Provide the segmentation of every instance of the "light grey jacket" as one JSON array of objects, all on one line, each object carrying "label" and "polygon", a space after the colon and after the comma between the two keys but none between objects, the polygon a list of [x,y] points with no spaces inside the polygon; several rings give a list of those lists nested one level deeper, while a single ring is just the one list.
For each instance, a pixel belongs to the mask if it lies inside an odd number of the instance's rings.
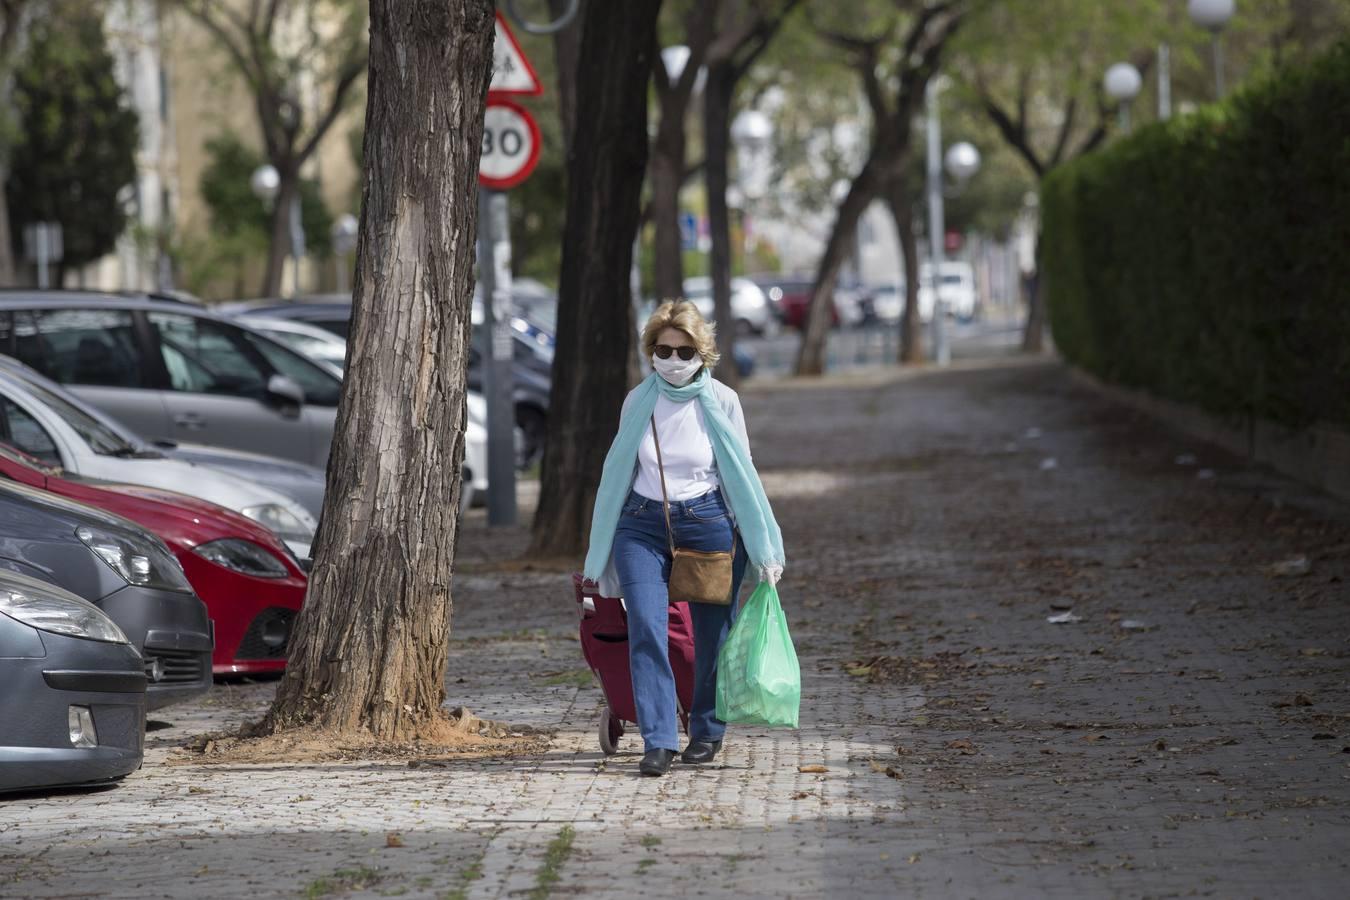
[{"label": "light grey jacket", "polygon": [[[743,442],[746,449],[747,457],[752,458],[743,410],[737,391],[714,379],[710,382],[718,400],[731,423]],[[600,595],[607,597],[622,597],[622,588],[611,553],[609,562],[599,582]],[[637,389],[633,389],[626,397],[622,408],[621,419],[627,415]],[[635,462],[629,485],[630,492],[637,476],[639,464]],[[699,402],[695,399],[686,402]]]}]

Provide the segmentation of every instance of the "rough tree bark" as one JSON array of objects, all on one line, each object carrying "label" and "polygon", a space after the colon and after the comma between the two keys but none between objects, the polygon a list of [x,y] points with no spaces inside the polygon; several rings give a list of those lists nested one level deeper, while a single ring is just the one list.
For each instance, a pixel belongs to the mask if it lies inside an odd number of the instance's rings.
[{"label": "rough tree bark", "polygon": [[356,270],[350,356],[328,472],[327,493],[307,600],[295,628],[287,673],[262,729],[273,732],[305,724],[338,732],[368,731],[379,739],[399,740],[426,733],[441,720],[451,607],[450,584],[457,531],[477,212],[477,174],[494,28],[492,0],[371,0],[369,93],[364,144],[365,176]]},{"label": "rough tree bark", "polygon": [[547,441],[541,476],[541,495],[532,530],[531,555],[542,557],[575,557],[584,550],[593,503],[607,449],[617,429],[621,405],[627,389],[627,362],[634,339],[630,279],[633,245],[640,217],[641,191],[647,165],[647,97],[661,0],[592,0],[586,6],[577,76],[577,124],[567,172],[567,211],[559,294],[559,311]]},{"label": "rough tree bark", "polygon": [[901,320],[898,361],[902,364],[917,364],[923,362],[922,322],[918,305],[918,273],[919,269],[917,235],[914,226],[914,196],[908,180],[903,176],[897,176],[891,180],[886,189],[886,200],[896,224],[899,242],[905,273],[905,298]]},{"label": "rough tree bark", "polygon": [[[879,70],[890,35],[864,39],[819,28],[821,35],[850,54],[852,66],[858,71],[872,115],[873,137],[867,158],[841,204],[814,281],[796,365],[797,375],[813,376],[824,374],[825,344],[832,318],[833,286],[855,239],[858,222],[865,210],[908,166],[913,125],[928,83],[940,65],[942,52],[959,28],[971,5],[964,0],[919,6],[908,19],[908,29],[891,79],[883,79]],[[907,272],[907,284],[915,280]]]}]

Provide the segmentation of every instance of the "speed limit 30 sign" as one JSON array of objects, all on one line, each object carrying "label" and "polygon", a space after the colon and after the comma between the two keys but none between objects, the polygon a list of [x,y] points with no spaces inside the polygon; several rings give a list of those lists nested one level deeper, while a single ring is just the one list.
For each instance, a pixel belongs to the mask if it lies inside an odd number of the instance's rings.
[{"label": "speed limit 30 sign", "polygon": [[479,174],[479,182],[484,187],[495,190],[507,190],[520,184],[530,175],[538,163],[541,140],[539,128],[527,110],[510,100],[494,97],[489,100],[485,116]]}]

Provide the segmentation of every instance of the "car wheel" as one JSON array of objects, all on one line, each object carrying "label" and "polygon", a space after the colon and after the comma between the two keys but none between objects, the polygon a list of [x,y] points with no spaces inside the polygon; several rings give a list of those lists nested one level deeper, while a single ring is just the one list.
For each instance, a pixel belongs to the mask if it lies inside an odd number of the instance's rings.
[{"label": "car wheel", "polygon": [[522,405],[517,405],[515,409],[516,424],[520,428],[522,435],[517,455],[517,468],[521,470],[528,469],[542,460],[547,428],[547,419],[544,412],[535,407]]}]

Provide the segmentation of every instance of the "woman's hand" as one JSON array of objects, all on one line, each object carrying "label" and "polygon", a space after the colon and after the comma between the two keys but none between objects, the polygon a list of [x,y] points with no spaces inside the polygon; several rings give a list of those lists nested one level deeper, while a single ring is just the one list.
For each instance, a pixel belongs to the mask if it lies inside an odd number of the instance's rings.
[{"label": "woman's hand", "polygon": [[781,578],[783,571],[783,566],[765,566],[760,568],[760,581],[775,587]]}]

